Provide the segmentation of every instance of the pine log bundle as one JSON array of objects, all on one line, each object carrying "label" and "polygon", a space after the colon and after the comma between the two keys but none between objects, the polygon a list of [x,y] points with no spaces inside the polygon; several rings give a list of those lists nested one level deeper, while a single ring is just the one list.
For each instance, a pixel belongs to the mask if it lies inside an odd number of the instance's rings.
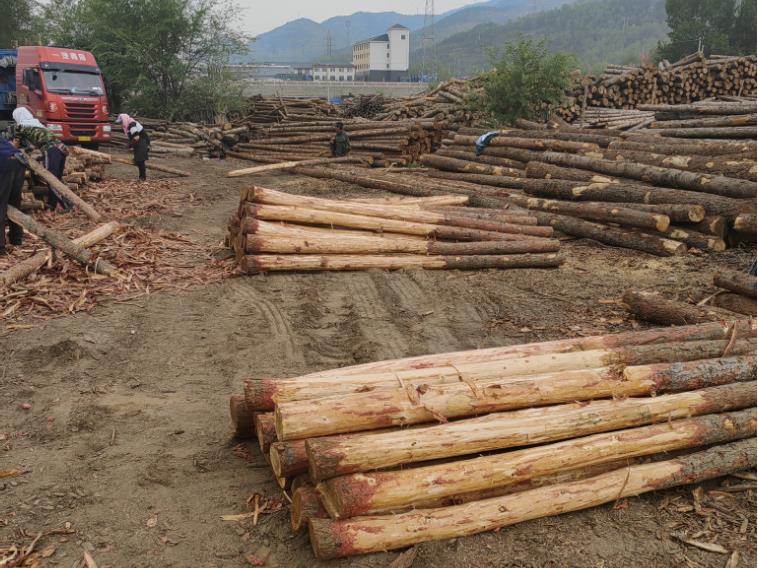
[{"label": "pine log bundle", "polygon": [[756,383],[752,381],[706,388],[696,391],[642,398],[630,398],[622,400],[602,400],[490,414],[482,417],[411,429],[381,433],[363,433],[323,438],[308,439],[305,443],[308,460],[308,471],[312,480],[319,481],[342,475],[432,460],[554,441],[652,423],[751,407],[756,402]]},{"label": "pine log bundle", "polygon": [[514,378],[474,379],[467,383],[416,386],[306,400],[285,401],[277,404],[275,412],[276,433],[279,440],[290,440],[433,422],[530,407],[612,397],[617,398],[639,396],[714,386],[731,382],[755,380],[756,367],[752,357],[727,358],[684,363],[658,364],[623,368],[611,367],[577,370]]},{"label": "pine log bundle", "polygon": [[711,304],[719,308],[740,314],[755,317],[758,313],[755,299],[746,297],[742,295],[733,293],[724,292],[715,295],[711,301]]},{"label": "pine log bundle", "polygon": [[426,508],[443,499],[454,501],[483,489],[506,488],[545,475],[627,459],[721,443],[752,437],[756,431],[756,412],[754,408],[741,411],[713,414],[583,437],[536,447],[411,469],[353,474],[332,478],[319,483],[316,488],[329,518],[338,519],[397,511],[410,508]]},{"label": "pine log bundle", "polygon": [[756,441],[749,439],[716,446],[711,448],[664,461],[627,467],[586,479],[553,485],[456,506],[410,512],[397,515],[361,517],[343,520],[313,519],[309,520],[309,533],[314,552],[320,560],[400,548],[421,542],[469,535],[537,518],[565,513],[595,506],[651,491],[697,482],[755,467]]},{"label": "pine log bundle", "polygon": [[[2,273],[0,273],[0,286],[8,286],[22,279],[43,267],[52,256],[52,251],[44,251],[19,262]],[[99,226],[92,231],[71,241],[79,247],[87,248],[105,239],[120,230],[121,224],[115,221],[110,222]]]},{"label": "pine log bundle", "polygon": [[756,282],[756,277],[749,274],[732,271],[723,271],[714,275],[713,279],[714,285],[744,296],[752,299],[756,298],[757,287]]},{"label": "pine log bundle", "polygon": [[254,255],[243,256],[239,263],[242,271],[248,274],[259,274],[271,272],[290,271],[306,272],[313,271],[344,271],[377,269],[392,270],[419,268],[430,270],[441,269],[470,270],[532,268],[557,268],[563,263],[561,257],[555,254],[515,254],[511,255],[425,256],[419,255]]},{"label": "pine log bundle", "polygon": [[657,293],[634,290],[627,290],[623,296],[623,302],[629,311],[645,321],[666,325],[677,325],[701,323],[709,321],[727,320],[735,318],[735,314],[728,311],[708,306],[697,306],[683,302],[668,299]]},{"label": "pine log bundle", "polygon": [[77,244],[58,231],[44,226],[28,215],[9,205],[7,211],[8,219],[21,226],[27,231],[41,238],[51,246],[69,256],[84,266],[93,270],[98,273],[110,276],[117,276],[117,268],[107,261],[95,256],[83,246]]},{"label": "pine log bundle", "polygon": [[[288,379],[250,379],[245,382],[245,396],[249,406],[255,411],[271,411],[279,404],[289,401],[311,399],[364,392],[397,389],[398,385],[440,385],[480,381],[591,369],[622,365],[630,366],[718,357],[722,355],[731,337],[726,339],[674,342],[652,345],[625,345],[608,348],[592,348],[580,351],[562,353],[538,351],[530,356],[519,352],[489,360],[473,359],[421,368],[404,368],[396,370],[367,370],[346,380],[344,376],[338,372]],[[750,340],[735,340],[733,348],[742,351],[750,348]],[[731,313],[728,321],[733,322],[735,316]]]}]

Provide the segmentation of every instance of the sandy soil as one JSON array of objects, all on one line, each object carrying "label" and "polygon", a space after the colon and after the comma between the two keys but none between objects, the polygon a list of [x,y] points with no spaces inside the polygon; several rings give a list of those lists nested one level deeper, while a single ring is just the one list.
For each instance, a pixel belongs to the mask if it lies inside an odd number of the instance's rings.
[{"label": "sandy soil", "polygon": [[[744,267],[752,251],[665,259],[580,241],[565,243],[566,265],[559,270],[452,272],[411,271],[241,277],[181,292],[160,292],[121,304],[105,303],[90,313],[53,320],[40,327],[0,336],[0,469],[27,469],[23,476],[0,479],[0,545],[28,543],[38,533],[69,526],[70,534],[45,536],[37,545],[49,553],[48,566],[78,566],[86,549],[101,567],[250,567],[249,554],[265,560],[266,566],[306,567],[327,566],[385,567],[399,555],[392,552],[330,563],[315,562],[305,535],[291,535],[286,510],[261,517],[258,525],[221,521],[220,515],[247,512],[246,500],[256,492],[275,499],[281,496],[260,454],[250,445],[251,456],[229,435],[228,396],[241,390],[241,379],[250,376],[292,376],[315,370],[387,358],[626,330],[635,326],[617,303],[625,287],[655,289],[680,298],[700,298],[712,289],[708,281],[718,266]],[[728,480],[712,482],[694,494],[692,487],[662,492],[579,513],[534,521],[489,534],[420,546],[413,567],[613,567],[724,566],[729,557],[680,543],[671,534],[682,532],[701,541],[713,540],[741,556],[737,566],[755,566],[755,491],[712,492]],[[200,204],[177,216],[146,218],[141,223],[183,233],[209,251],[221,244],[227,218],[236,206],[239,188],[250,181],[221,178],[222,173],[241,164],[176,160],[195,174],[170,190],[201,197]],[[318,196],[370,194],[343,184],[279,175],[255,181],[260,184]],[[107,175],[131,180],[134,173],[129,167],[111,166]]]}]

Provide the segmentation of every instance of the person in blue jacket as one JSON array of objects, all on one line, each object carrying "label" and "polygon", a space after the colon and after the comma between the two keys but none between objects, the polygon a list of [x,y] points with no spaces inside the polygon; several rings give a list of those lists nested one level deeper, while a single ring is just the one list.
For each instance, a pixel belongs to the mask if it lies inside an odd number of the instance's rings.
[{"label": "person in blue jacket", "polygon": [[22,244],[23,234],[23,227],[7,220],[7,210],[9,205],[19,208],[21,201],[21,195],[26,167],[23,155],[15,143],[0,137],[0,255],[7,255],[6,244],[6,223],[9,229],[9,240],[11,245],[18,246]]}]

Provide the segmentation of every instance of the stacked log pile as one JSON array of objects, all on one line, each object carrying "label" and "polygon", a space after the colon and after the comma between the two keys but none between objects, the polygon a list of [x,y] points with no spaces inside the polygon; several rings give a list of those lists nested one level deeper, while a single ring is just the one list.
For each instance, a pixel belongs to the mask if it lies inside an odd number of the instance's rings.
[{"label": "stacked log pile", "polygon": [[304,271],[418,268],[433,269],[534,268],[559,266],[558,241],[552,239],[553,228],[537,226],[535,218],[503,214],[497,218],[483,219],[455,212],[424,209],[420,206],[460,204],[467,200],[459,197],[424,200],[413,199],[383,203],[334,200],[292,195],[260,187],[243,189],[238,212],[230,219],[228,242],[234,251],[241,270],[249,274],[273,271]]},{"label": "stacked log pile", "polygon": [[557,129],[502,129],[480,156],[476,156],[474,144],[481,130],[462,128],[434,154],[422,156],[419,161],[429,169],[422,175],[455,181],[471,195],[487,195],[491,206],[496,203],[492,199],[534,211],[540,222],[566,234],[663,255],[682,253],[687,247],[712,251],[723,251],[730,242],[738,242],[755,235],[756,161],[756,142],[742,140],[708,141],[658,137],[646,132],[623,133],[609,129],[599,130],[565,127]]},{"label": "stacked log pile", "polygon": [[583,110],[589,107],[601,107],[623,109],[632,109],[644,104],[686,104],[716,96],[754,96],[756,92],[756,56],[721,57],[708,59],[701,53],[696,53],[672,64],[651,65],[607,70],[606,74],[599,77],[588,76],[582,79],[560,112],[562,117],[571,121],[580,117]]},{"label": "stacked log pile", "polygon": [[297,531],[307,527],[316,557],[324,559],[395,549],[422,542],[469,535],[531,519],[587,508],[649,491],[730,474],[755,465],[756,398],[755,323],[732,321],[416,357],[354,366],[285,379],[248,379],[243,394],[230,398],[231,415],[238,437],[256,438],[280,486],[292,492],[291,525]]},{"label": "stacked log pile", "polygon": [[754,318],[756,314],[756,277],[748,274],[731,271],[723,271],[714,275],[713,282],[719,291],[709,295],[697,304],[672,299],[655,292],[628,290],[623,297],[624,304],[630,312],[640,319],[657,324],[691,324],[716,321],[728,318]]}]

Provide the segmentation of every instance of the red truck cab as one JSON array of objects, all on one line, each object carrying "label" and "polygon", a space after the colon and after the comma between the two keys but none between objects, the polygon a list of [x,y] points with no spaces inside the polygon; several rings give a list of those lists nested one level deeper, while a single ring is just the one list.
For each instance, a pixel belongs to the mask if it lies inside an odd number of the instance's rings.
[{"label": "red truck cab", "polygon": [[18,48],[16,73],[17,89],[17,104],[29,108],[32,114],[67,143],[82,143],[94,145],[111,140],[111,134],[107,98],[101,72],[93,55],[87,51],[58,47],[25,46]]}]

